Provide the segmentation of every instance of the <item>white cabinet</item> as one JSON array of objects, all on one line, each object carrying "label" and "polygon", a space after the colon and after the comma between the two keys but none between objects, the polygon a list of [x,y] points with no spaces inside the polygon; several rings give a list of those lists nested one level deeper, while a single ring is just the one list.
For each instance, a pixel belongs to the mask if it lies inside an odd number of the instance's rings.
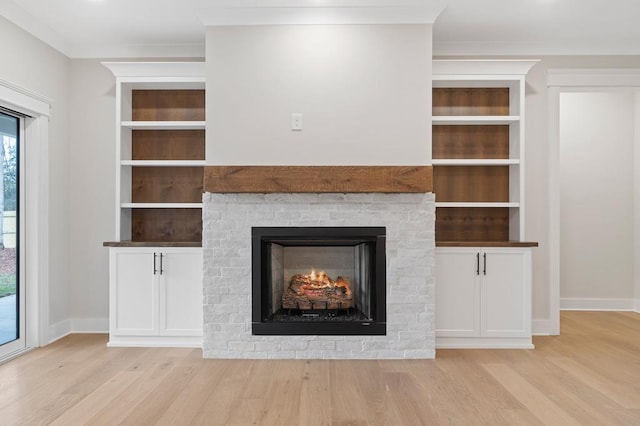
[{"label": "white cabinet", "polygon": [[437,348],[532,348],[531,331],[531,249],[525,247],[501,248],[479,247],[439,247],[436,251],[436,338]]},{"label": "white cabinet", "polygon": [[202,248],[139,247],[110,247],[110,337],[109,346],[177,346],[200,347],[202,343]]}]

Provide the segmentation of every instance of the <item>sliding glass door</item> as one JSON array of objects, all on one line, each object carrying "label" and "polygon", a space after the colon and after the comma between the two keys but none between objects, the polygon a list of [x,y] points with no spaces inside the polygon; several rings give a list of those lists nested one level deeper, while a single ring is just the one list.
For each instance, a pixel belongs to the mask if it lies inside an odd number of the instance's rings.
[{"label": "sliding glass door", "polygon": [[0,182],[2,186],[0,190],[0,359],[20,350],[25,347],[24,327],[25,323],[24,301],[25,297],[20,272],[20,254],[21,250],[20,237],[20,147],[23,125],[23,118],[17,114],[0,109]]}]

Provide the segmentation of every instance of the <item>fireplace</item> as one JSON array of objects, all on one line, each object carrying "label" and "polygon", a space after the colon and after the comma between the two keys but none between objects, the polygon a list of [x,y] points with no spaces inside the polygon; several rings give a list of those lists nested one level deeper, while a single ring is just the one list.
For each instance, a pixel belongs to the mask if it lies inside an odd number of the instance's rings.
[{"label": "fireplace", "polygon": [[252,335],[386,335],[386,284],[385,227],[252,227]]},{"label": "fireplace", "polygon": [[[435,248],[434,234],[435,202],[433,193],[206,193],[203,197],[203,254],[204,258],[203,307],[204,331],[203,354],[206,358],[301,359],[422,359],[435,357],[435,282],[434,278]],[[372,233],[384,237],[385,250],[376,250],[376,255],[385,253],[376,274],[384,277],[384,291],[377,288],[383,285],[380,280],[375,284],[377,312],[370,318],[380,324],[363,321],[342,325],[340,333],[350,329],[353,334],[322,334],[325,324],[315,321],[314,312],[299,312],[315,324],[304,325],[307,334],[254,334],[254,323],[263,323],[262,311],[255,321],[253,301],[262,299],[253,296],[253,260],[269,261],[272,275],[284,261],[272,262],[270,257],[262,256],[262,243],[258,244],[258,257],[253,255],[252,231],[257,228],[275,229],[274,233],[264,237],[284,244],[270,244],[277,253],[280,247],[295,249],[294,238],[280,230],[318,229],[324,232],[325,246],[307,236],[305,244],[311,249],[355,247],[374,238],[370,235],[335,244],[336,238],[327,238],[327,229],[362,230],[368,227],[385,229],[382,233]],[[310,274],[308,267],[314,267],[318,275],[322,270],[335,283],[340,275],[350,283],[353,303],[360,306],[356,292],[357,280],[336,266],[319,264],[313,259],[289,274]],[[386,335],[360,335],[377,327],[385,329]],[[277,330],[281,325],[267,322],[258,326]],[[260,301],[257,309],[267,312]]]}]

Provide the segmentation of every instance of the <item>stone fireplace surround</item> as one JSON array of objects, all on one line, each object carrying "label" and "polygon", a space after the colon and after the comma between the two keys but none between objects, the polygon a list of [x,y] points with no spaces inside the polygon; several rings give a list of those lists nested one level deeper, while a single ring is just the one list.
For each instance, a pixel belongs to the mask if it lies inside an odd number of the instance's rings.
[{"label": "stone fireplace surround", "polygon": [[[204,301],[204,323],[203,356],[209,358],[302,359],[427,359],[435,357],[435,240],[434,236],[435,202],[433,193],[207,193],[203,197]],[[253,226],[271,227],[296,226],[383,226],[387,228],[386,246],[387,268],[387,336],[254,336],[251,331],[251,230]]]}]

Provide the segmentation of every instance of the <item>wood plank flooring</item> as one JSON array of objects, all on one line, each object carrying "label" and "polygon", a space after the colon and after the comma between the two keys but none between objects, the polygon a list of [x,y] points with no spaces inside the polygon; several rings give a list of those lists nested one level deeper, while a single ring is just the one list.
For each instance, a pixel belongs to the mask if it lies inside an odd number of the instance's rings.
[{"label": "wood plank flooring", "polygon": [[0,424],[111,425],[121,424],[138,425],[154,424],[169,425],[406,425],[640,425],[640,314],[628,312],[562,312],[562,336],[534,338],[536,350],[438,350],[437,360],[383,361],[361,361],[203,360],[199,349],[106,348],[106,335],[72,335],[0,366]]}]

